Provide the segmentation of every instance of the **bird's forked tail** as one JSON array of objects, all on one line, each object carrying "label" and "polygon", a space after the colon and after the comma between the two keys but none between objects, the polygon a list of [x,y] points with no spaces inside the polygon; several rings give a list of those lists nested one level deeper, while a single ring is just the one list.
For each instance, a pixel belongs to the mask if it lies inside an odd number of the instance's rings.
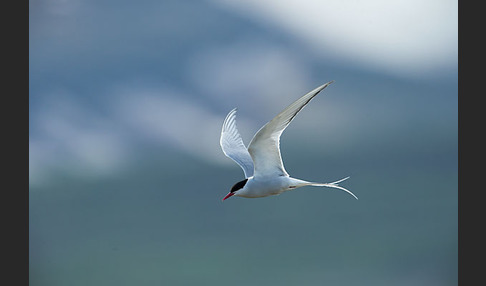
[{"label": "bird's forked tail", "polygon": [[357,196],[355,195],[350,191],[343,187],[337,184],[349,178],[349,176],[347,177],[331,183],[320,183],[308,182],[304,185],[313,186],[318,186],[329,187],[339,189],[344,191],[348,193],[358,200]]}]

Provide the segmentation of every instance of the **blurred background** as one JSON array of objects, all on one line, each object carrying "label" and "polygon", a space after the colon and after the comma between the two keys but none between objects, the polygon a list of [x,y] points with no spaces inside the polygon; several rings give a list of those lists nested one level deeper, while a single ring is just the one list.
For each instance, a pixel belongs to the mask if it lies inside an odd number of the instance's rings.
[{"label": "blurred background", "polygon": [[[457,285],[458,227],[458,186],[457,1],[399,1],[225,0],[187,1],[42,0],[30,1],[29,22],[30,99],[29,104],[29,272],[31,285],[443,285]],[[233,198],[220,202],[234,183],[243,179],[243,170],[220,151],[219,136],[223,119],[232,108],[238,107],[237,124],[246,145],[260,127],[301,95],[330,80],[336,80],[299,114],[282,136],[281,150],[287,171],[294,177],[327,183],[348,176],[352,177],[341,184],[357,194],[359,201],[340,190],[310,187],[262,199]]]}]

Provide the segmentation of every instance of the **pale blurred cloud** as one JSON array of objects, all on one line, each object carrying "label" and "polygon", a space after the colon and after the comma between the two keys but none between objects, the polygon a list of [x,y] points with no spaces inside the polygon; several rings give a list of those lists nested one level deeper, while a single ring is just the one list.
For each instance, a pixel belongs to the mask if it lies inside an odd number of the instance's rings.
[{"label": "pale blurred cloud", "polygon": [[53,92],[36,112],[31,113],[31,118],[29,142],[29,183],[33,185],[45,182],[52,171],[61,171],[89,177],[103,176],[113,174],[121,168],[128,158],[127,150],[128,146],[125,139],[114,121],[95,112],[77,100],[75,95],[64,92]]},{"label": "pale blurred cloud", "polygon": [[449,71],[457,68],[458,36],[458,3],[453,0],[410,0],[386,1],[382,0],[352,1],[330,0],[326,1],[310,0],[263,1],[249,0],[241,1],[212,0],[217,4],[286,30],[307,45],[316,55],[326,59],[364,65],[368,68],[400,75],[413,76],[430,76],[434,73],[441,73],[445,69]]},{"label": "pale blurred cloud", "polygon": [[[61,171],[74,176],[94,177],[115,175],[126,168],[135,158],[145,155],[143,146],[154,146],[163,149],[175,149],[214,164],[232,164],[232,161],[225,157],[219,146],[219,137],[225,114],[218,114],[199,102],[185,98],[182,93],[166,88],[152,88],[135,84],[118,85],[103,95],[95,110],[89,108],[94,103],[86,103],[66,92],[55,92],[47,97],[39,109],[31,114],[31,121],[29,143],[29,184],[36,185],[48,182],[52,173]],[[245,127],[245,120],[241,120]]]},{"label": "pale blurred cloud", "polygon": [[115,118],[129,129],[131,134],[138,136],[158,145],[177,149],[210,162],[223,163],[227,162],[219,147],[219,138],[220,130],[224,116],[216,114],[198,102],[185,98],[180,92],[163,88],[150,88],[137,86],[115,88],[116,100],[111,108],[114,112]]},{"label": "pale blurred cloud", "polygon": [[260,118],[271,119],[271,112],[277,112],[290,103],[294,99],[315,87],[332,79],[323,77],[321,81],[312,83],[308,63],[296,53],[284,47],[253,38],[244,38],[239,41],[204,50],[192,57],[187,68],[188,79],[213,100],[220,107],[228,111],[236,106],[241,112],[257,116],[264,115]]}]

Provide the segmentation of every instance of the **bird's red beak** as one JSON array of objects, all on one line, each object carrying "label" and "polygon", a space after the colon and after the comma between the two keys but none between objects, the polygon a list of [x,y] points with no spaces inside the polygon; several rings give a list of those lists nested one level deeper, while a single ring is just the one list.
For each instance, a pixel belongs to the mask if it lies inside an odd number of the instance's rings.
[{"label": "bird's red beak", "polygon": [[230,197],[234,195],[235,194],[231,192],[227,194],[222,200],[223,201]]}]

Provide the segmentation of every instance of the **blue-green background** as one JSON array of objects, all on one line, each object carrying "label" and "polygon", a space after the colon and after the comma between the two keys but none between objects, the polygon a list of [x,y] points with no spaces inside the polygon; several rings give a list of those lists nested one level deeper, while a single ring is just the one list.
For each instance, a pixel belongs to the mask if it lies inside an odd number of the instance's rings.
[{"label": "blue-green background", "polygon": [[[48,5],[51,1],[30,1],[30,109],[29,276],[31,285],[440,285],[457,285],[457,186],[457,66],[428,77],[398,76],[366,66],[319,58],[308,52],[303,44],[281,29],[223,9],[210,1],[92,1],[89,9],[82,5],[63,6],[67,1],[58,1],[57,10]],[[294,177],[327,183],[351,175],[342,185],[355,192],[359,200],[335,189],[304,188],[278,196],[259,199],[232,198],[222,203],[221,199],[236,181],[243,179],[242,170],[219,151],[219,131],[226,112],[237,106],[240,130],[247,144],[257,129],[299,96],[330,80],[336,81],[311,102],[295,119],[282,137],[281,147],[287,171]],[[130,104],[137,103],[137,90],[152,90],[151,98],[163,98],[178,120],[150,120],[151,127],[141,133],[133,123],[131,113]],[[290,59],[290,64],[260,74],[237,77],[249,54],[262,59],[249,65],[264,70],[268,56],[282,54],[275,59]],[[177,110],[177,106],[197,108],[210,117],[205,123],[183,120],[193,108]],[[280,83],[289,88],[265,101],[266,95],[253,85],[271,89]],[[299,80],[292,77],[292,64],[306,72]],[[221,88],[233,74],[237,83],[234,88]]]}]

